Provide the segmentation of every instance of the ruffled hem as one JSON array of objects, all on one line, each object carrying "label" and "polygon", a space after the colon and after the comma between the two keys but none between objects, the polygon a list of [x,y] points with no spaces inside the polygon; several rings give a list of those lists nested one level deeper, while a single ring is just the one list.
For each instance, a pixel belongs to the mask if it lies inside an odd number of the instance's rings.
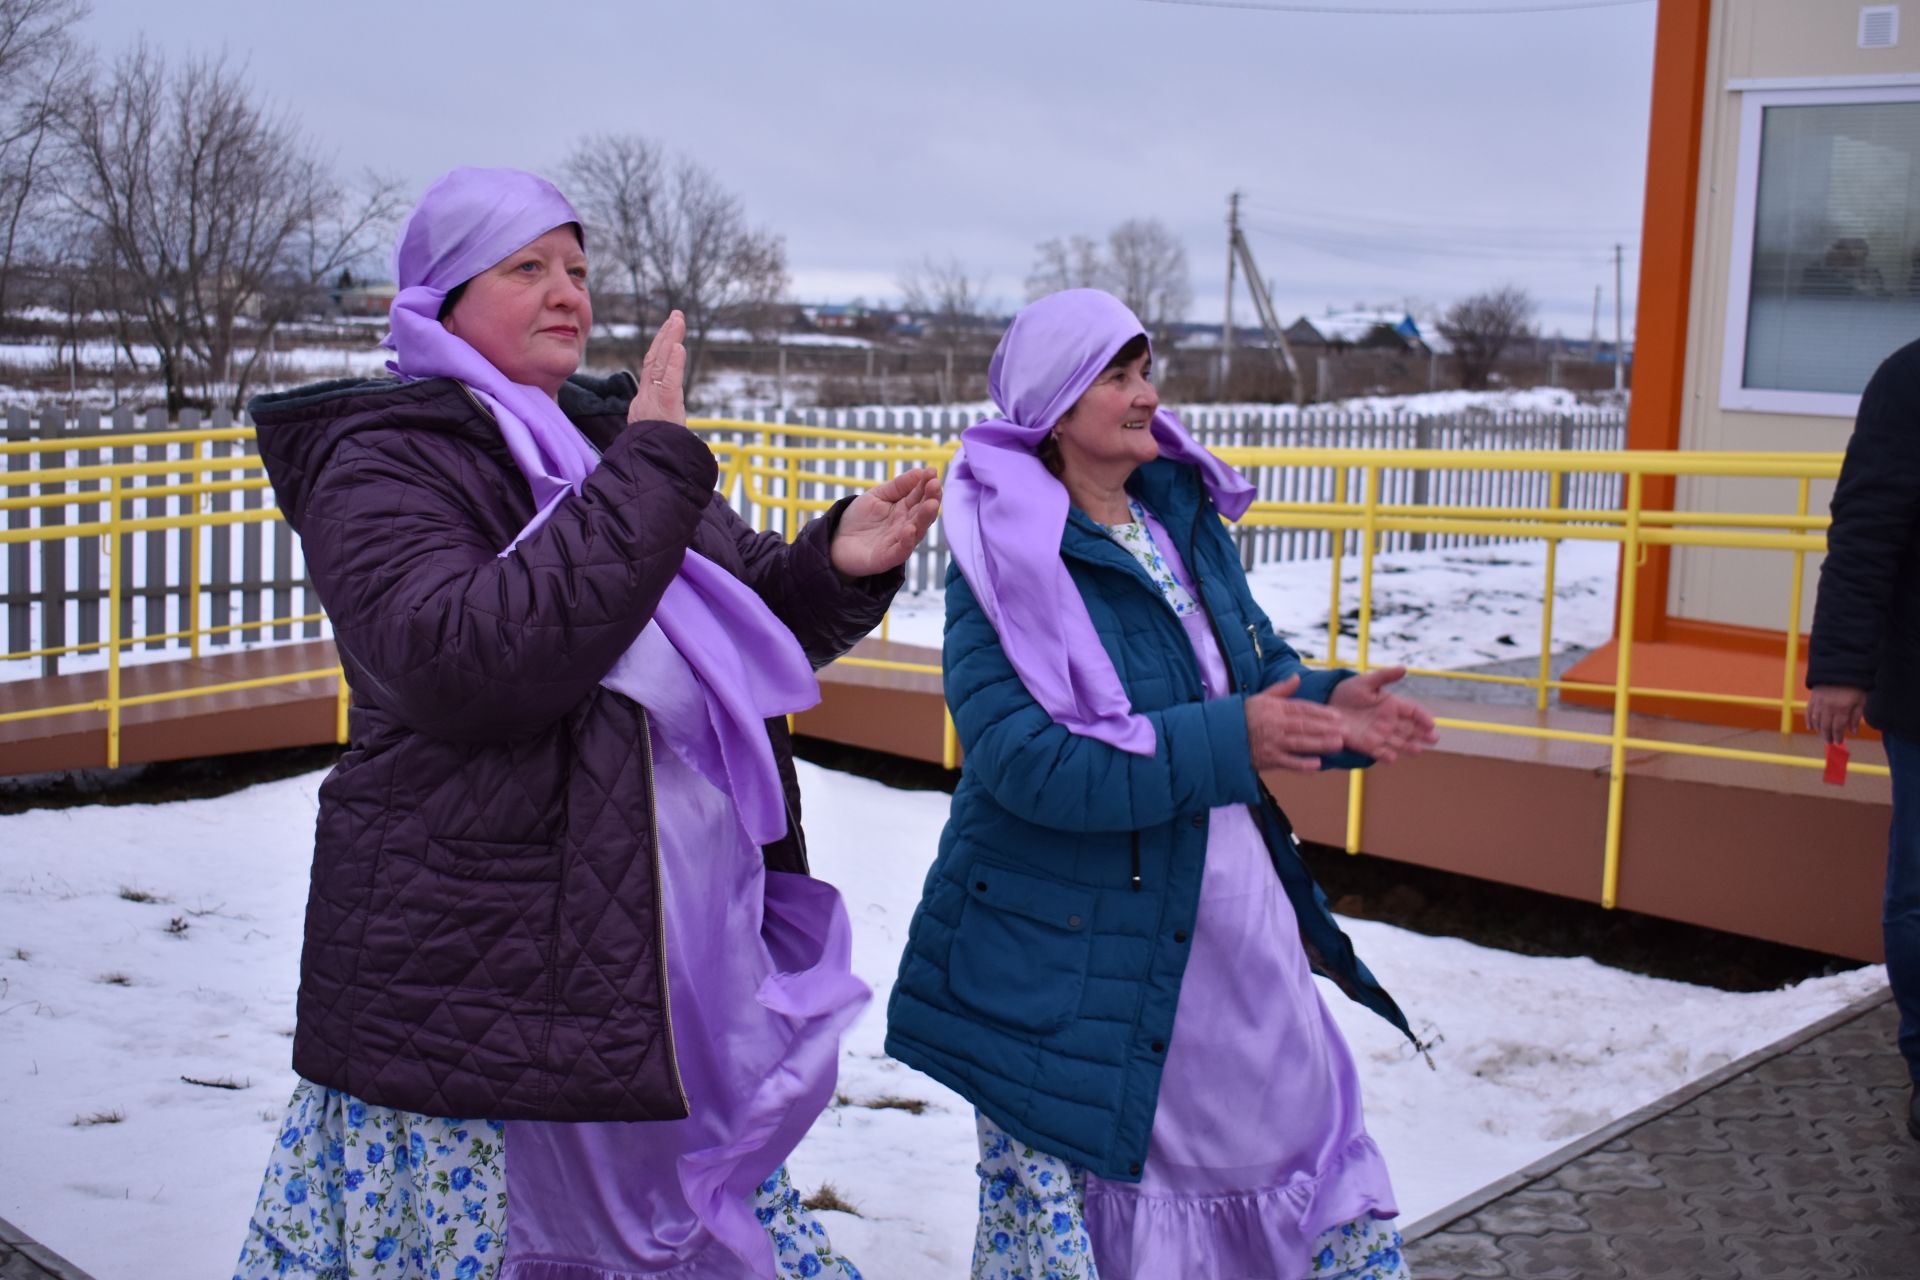
[{"label": "ruffled hem", "polygon": [[762,1274],[746,1265],[719,1240],[710,1240],[696,1256],[677,1263],[667,1270],[610,1269],[592,1262],[560,1257],[508,1257],[501,1267],[498,1280],[635,1280],[643,1275],[649,1280],[748,1280]]},{"label": "ruffled hem", "polygon": [[1200,1259],[1210,1280],[1290,1280],[1311,1273],[1310,1247],[1325,1231],[1364,1217],[1397,1217],[1383,1154],[1364,1132],[1351,1139],[1317,1177],[1297,1179],[1279,1187],[1241,1193],[1188,1196],[1142,1193],[1136,1186],[1089,1177],[1086,1188],[1086,1221],[1101,1280],[1189,1274]]}]

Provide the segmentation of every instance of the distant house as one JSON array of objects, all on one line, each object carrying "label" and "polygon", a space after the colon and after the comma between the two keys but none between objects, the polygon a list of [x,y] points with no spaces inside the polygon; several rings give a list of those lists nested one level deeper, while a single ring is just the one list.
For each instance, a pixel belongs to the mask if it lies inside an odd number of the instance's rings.
[{"label": "distant house", "polygon": [[803,314],[819,331],[831,333],[848,333],[865,330],[871,326],[872,314],[868,308],[853,304],[824,304],[803,309]]},{"label": "distant house", "polygon": [[354,282],[338,283],[329,290],[329,298],[339,314],[346,316],[384,316],[388,313],[396,293],[396,285],[391,282]]},{"label": "distant house", "polygon": [[1357,309],[1331,312],[1319,317],[1301,317],[1285,330],[1288,342],[1297,348],[1347,348],[1380,349],[1424,353],[1431,349],[1413,316],[1401,311]]}]

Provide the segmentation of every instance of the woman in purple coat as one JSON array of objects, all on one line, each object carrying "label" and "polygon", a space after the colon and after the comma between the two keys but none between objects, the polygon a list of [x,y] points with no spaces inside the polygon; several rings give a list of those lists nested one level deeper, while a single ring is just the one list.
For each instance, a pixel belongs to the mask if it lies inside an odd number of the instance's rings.
[{"label": "woman in purple coat", "polygon": [[552,185],[520,171],[460,169],[428,188],[396,245],[391,378],[329,383],[259,398],[250,406],[280,505],[299,535],[352,689],[348,749],[321,788],[293,1052],[299,1083],[280,1129],[235,1275],[530,1280],[857,1275],[799,1203],[782,1162],[832,1095],[839,1035],[868,995],[851,971],[848,924],[837,893],[809,876],[784,717],[818,700],[814,673],[878,623],[939,503],[933,473],[912,471],[830,509],[791,542],[751,531],[715,492],[715,459],[684,424],[682,318],[668,318],[635,378],[577,375],[592,318],[581,219]]}]

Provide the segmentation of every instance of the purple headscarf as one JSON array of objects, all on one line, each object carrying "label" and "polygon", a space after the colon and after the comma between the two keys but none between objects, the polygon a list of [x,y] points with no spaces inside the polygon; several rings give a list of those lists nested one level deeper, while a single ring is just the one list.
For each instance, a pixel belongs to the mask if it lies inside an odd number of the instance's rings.
[{"label": "purple headscarf", "polygon": [[[646,706],[675,750],[735,803],[746,831],[761,845],[776,840],[788,829],[785,797],[764,721],[817,704],[819,688],[800,644],[749,587],[690,549],[645,629],[600,682]],[[543,390],[512,381],[468,343],[448,331],[437,318],[447,293],[553,228],[582,221],[559,191],[543,179],[514,169],[459,168],[429,186],[399,235],[393,261],[398,291],[390,309],[391,370],[403,378],[451,377],[463,382],[492,413],[509,452],[532,490],[537,513],[513,544],[536,531],[578,488],[599,461],[598,453]]]},{"label": "purple headscarf", "polygon": [[[1146,330],[1129,308],[1103,290],[1073,289],[1042,297],[1016,314],[989,365],[989,392],[1003,416],[968,427],[945,482],[944,529],[952,553],[1026,688],[1058,724],[1135,754],[1153,754],[1156,739],[1151,723],[1134,713],[1058,550],[1070,505],[1066,489],[1036,456],[1039,445],[1124,345]],[[1162,407],[1149,423],[1161,456],[1197,466],[1216,508],[1237,521],[1252,501],[1253,486],[1196,442],[1172,413]]]}]

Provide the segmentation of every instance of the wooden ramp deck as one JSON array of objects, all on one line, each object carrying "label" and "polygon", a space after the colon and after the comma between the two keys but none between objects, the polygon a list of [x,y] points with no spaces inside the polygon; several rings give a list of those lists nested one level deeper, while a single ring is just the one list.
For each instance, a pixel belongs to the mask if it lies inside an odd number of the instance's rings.
[{"label": "wooden ramp deck", "polygon": [[[1818,770],[1701,758],[1648,748],[1629,753],[1617,906],[1627,909],[1867,961],[1881,960],[1879,916],[1891,795],[1888,780],[1855,773],[1841,788],[1821,783]],[[1453,729],[1425,756],[1365,774],[1359,846],[1370,854],[1589,901],[1600,899],[1608,783],[1608,747]],[[324,743],[336,740],[337,683],[330,677],[126,708],[120,760],[130,764]],[[823,671],[821,706],[795,717],[800,734],[939,764],[945,748],[944,704],[937,675],[839,663]],[[330,668],[335,660],[330,642],[315,641],[122,668],[123,691],[132,696]],[[90,711],[56,718],[0,721],[0,776],[101,767],[106,763],[106,715]],[[1340,847],[1347,839],[1348,775],[1275,774],[1267,779],[1305,839]],[[1814,757],[1820,749],[1809,737],[1635,715],[1631,736],[1674,744],[1707,744]],[[1424,698],[1437,716],[1605,733],[1610,717],[1581,707],[1527,708]],[[105,697],[104,672],[0,684],[0,714]],[[869,639],[852,656],[884,662],[938,665],[937,651]],[[1855,745],[1855,763],[1885,763],[1878,742]]]}]

